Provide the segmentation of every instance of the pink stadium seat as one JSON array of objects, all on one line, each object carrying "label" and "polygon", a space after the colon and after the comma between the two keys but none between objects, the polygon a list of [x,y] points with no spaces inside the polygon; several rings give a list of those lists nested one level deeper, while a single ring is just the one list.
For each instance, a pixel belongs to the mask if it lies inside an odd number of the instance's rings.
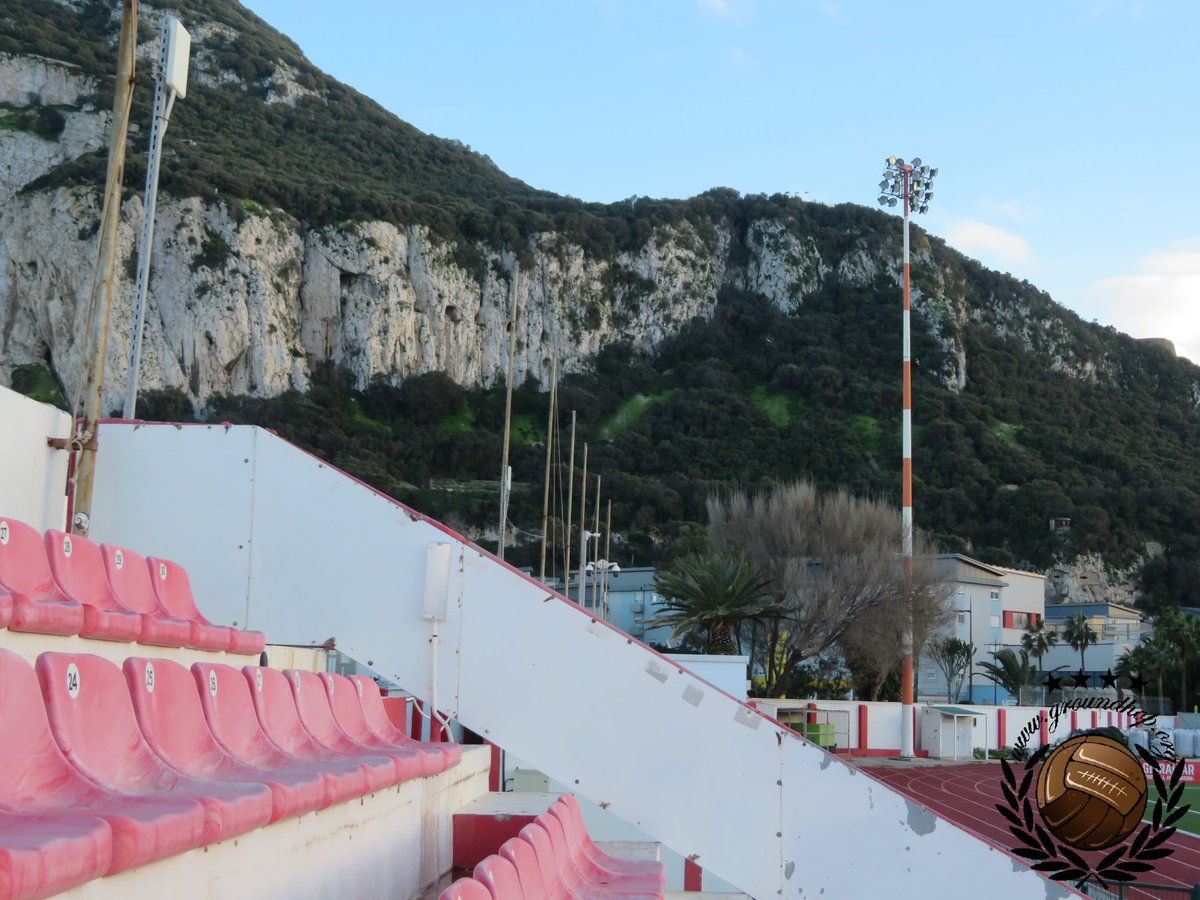
[{"label": "pink stadium seat", "polygon": [[334,718],[338,726],[357,743],[390,755],[398,753],[411,758],[418,768],[418,774],[423,776],[435,774],[448,768],[447,756],[441,752],[438,744],[413,741],[407,738],[400,742],[387,741],[371,730],[365,719],[359,693],[362,688],[361,682],[343,676],[330,673],[320,673],[319,677],[325,689]]},{"label": "pink stadium seat", "polygon": [[326,803],[333,804],[367,793],[366,779],[360,766],[351,760],[314,762],[303,760],[284,751],[266,735],[257,717],[247,681],[240,671],[224,664],[194,663],[191,669],[206,720],[215,739],[226,752],[247,765],[273,769],[289,768],[318,773],[325,783]]},{"label": "pink stadium seat", "polygon": [[47,897],[104,875],[112,862],[112,833],[105,820],[91,816],[39,815],[0,812],[0,900]]},{"label": "pink stadium seat", "polygon": [[129,658],[123,668],[140,729],[151,749],[173,768],[195,779],[266,784],[273,798],[271,822],[323,808],[326,804],[326,785],[318,772],[302,772],[285,768],[266,769],[245,764],[228,753],[217,743],[207,725],[194,678],[187,668],[170,660]]},{"label": "pink stadium seat", "polygon": [[262,632],[244,631],[232,627],[214,625],[203,616],[196,605],[186,570],[175,562],[150,556],[147,560],[160,605],[172,616],[190,621],[192,625],[192,646],[200,649],[223,650],[238,654],[259,654],[265,648],[265,637]]},{"label": "pink stadium seat", "polygon": [[233,783],[193,779],[173,769],[153,752],[140,732],[124,677],[116,664],[92,655],[47,652],[39,656],[36,667],[52,732],[63,754],[84,776],[107,790],[135,794],[165,794],[198,800],[206,812],[205,842],[233,837],[268,823],[272,812],[272,794],[265,784]]},{"label": "pink stadium seat", "polygon": [[540,869],[547,895],[553,898],[563,896],[566,892],[566,876],[565,861],[560,862],[548,832],[536,819],[534,822],[524,826],[519,833],[519,838],[525,841],[533,848],[535,857]]},{"label": "pink stadium seat", "polygon": [[[100,874],[111,874],[203,845],[205,808],[195,800],[167,795],[137,797],[106,791],[84,778],[66,759],[53,738],[34,669],[16,654],[0,649],[0,789],[0,811],[43,816],[47,825],[60,814],[65,822],[82,821],[85,832],[92,828],[90,817],[102,818],[111,831],[110,857]],[[97,843],[85,839],[77,849],[85,860]],[[64,864],[68,870],[83,859]],[[16,849],[25,851],[28,845],[16,844]],[[13,847],[0,837],[0,845]]]},{"label": "pink stadium seat", "polygon": [[291,689],[299,717],[306,730],[322,745],[333,751],[353,756],[361,754],[391,761],[395,773],[392,784],[420,777],[422,760],[419,754],[406,750],[372,748],[357,742],[338,726],[334,718],[326,687],[316,673],[301,670],[289,669],[283,672]]},{"label": "pink stadium seat", "polygon": [[662,898],[663,890],[655,886],[648,886],[641,880],[618,876],[596,867],[586,860],[575,855],[558,818],[548,813],[537,818],[534,824],[540,824],[549,834],[561,875],[560,879],[567,891],[578,897],[617,896],[621,900]]},{"label": "pink stadium seat", "polygon": [[500,847],[499,854],[513,864],[519,877],[525,900],[547,900],[551,895],[552,885],[547,885],[543,877],[541,867],[532,844],[521,837],[507,839]]},{"label": "pink stadium seat", "polygon": [[516,868],[509,860],[497,855],[491,855],[480,861],[474,869],[473,877],[487,888],[493,900],[530,900],[524,893]]},{"label": "pink stadium seat", "polygon": [[[372,792],[394,784],[398,781],[393,760],[381,757],[336,752],[320,743],[306,729],[300,718],[288,679],[279,671],[257,666],[246,666],[242,671],[249,684],[256,713],[266,735],[277,745],[289,754],[308,760],[344,762],[352,759],[364,774],[367,791]],[[320,694],[323,703],[323,690]]]},{"label": "pink stadium seat", "polygon": [[454,882],[440,894],[439,900],[492,900],[492,896],[487,887],[472,878],[460,878]]},{"label": "pink stadium seat", "polygon": [[171,617],[160,607],[148,566],[143,557],[133,551],[108,545],[101,545],[101,552],[107,577],[115,598],[123,606],[139,614],[142,620],[139,642],[159,646],[186,648],[191,640],[191,622]]},{"label": "pink stadium seat", "polygon": [[12,595],[5,589],[0,586],[0,628],[5,628],[11,620],[12,610]]},{"label": "pink stadium seat", "polygon": [[385,709],[379,687],[373,679],[366,676],[356,675],[349,678],[356,686],[364,718],[369,729],[389,744],[402,746],[410,742],[422,747],[434,746],[445,758],[447,769],[461,763],[462,748],[459,744],[438,742],[434,743],[415,741],[393,724]]},{"label": "pink stadium seat", "polygon": [[65,597],[83,605],[83,625],[79,633],[83,637],[128,642],[138,641],[141,633],[141,617],[136,613],[123,607],[115,597],[109,584],[100,547],[85,537],[69,534],[53,529],[46,532],[44,540],[47,556],[55,581]]},{"label": "pink stadium seat", "polygon": [[7,589],[12,598],[12,610],[7,626],[12,630],[62,635],[77,635],[85,622],[82,604],[66,599],[56,584],[48,563],[41,536],[37,530],[17,520],[0,518],[0,587]]},{"label": "pink stadium seat", "polygon": [[609,872],[614,875],[632,880],[624,883],[643,885],[652,892],[665,892],[665,871],[662,863],[656,860],[623,860],[604,852],[592,840],[586,829],[577,799],[572,794],[563,794],[547,811],[558,818],[561,822],[574,858],[587,860],[599,870]]}]

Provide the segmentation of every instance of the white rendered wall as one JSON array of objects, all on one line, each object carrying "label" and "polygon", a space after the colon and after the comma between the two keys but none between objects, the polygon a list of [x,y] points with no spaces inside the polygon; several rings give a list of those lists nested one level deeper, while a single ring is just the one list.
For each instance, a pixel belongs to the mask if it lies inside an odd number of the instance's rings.
[{"label": "white rendered wall", "polygon": [[20,520],[40,530],[63,527],[65,520],[68,452],[47,447],[47,437],[68,438],[71,432],[71,419],[68,414],[52,406],[32,400],[7,388],[0,387],[0,515]]},{"label": "white rendered wall", "polygon": [[[112,425],[107,430],[97,472],[93,537],[173,557],[188,568],[201,605],[219,619],[235,612],[278,644],[336,638],[338,648],[439,707],[475,731],[754,897],[921,895],[936,884],[969,883],[976,898],[1056,897],[1069,892],[793,735],[758,713],[444,529],[265,432],[245,427]],[[422,619],[429,545],[449,544],[449,584],[446,617],[440,624]]]}]

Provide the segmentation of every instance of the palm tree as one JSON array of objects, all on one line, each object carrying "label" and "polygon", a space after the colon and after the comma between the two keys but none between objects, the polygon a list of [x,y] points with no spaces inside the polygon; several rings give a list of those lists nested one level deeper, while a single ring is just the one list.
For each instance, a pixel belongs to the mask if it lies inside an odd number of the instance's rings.
[{"label": "palm tree", "polygon": [[1043,671],[1043,658],[1060,640],[1057,632],[1046,629],[1044,621],[1040,616],[1037,621],[1028,625],[1021,639],[1022,647],[1032,656],[1037,659],[1039,671]]},{"label": "palm tree", "polygon": [[658,576],[656,587],[665,599],[661,607],[662,613],[646,624],[648,628],[672,626],[672,639],[690,631],[702,632],[706,653],[729,655],[736,653],[735,643],[740,625],[744,622],[782,613],[783,608],[771,602],[770,580],[744,558],[719,555],[691,555],[677,562],[673,568]]},{"label": "palm tree", "polygon": [[1076,651],[1080,653],[1080,671],[1085,672],[1085,652],[1087,647],[1096,643],[1097,639],[1096,633],[1088,623],[1086,617],[1083,612],[1078,612],[1067,620],[1064,630],[1064,640]]},{"label": "palm tree", "polygon": [[983,661],[979,663],[988,678],[1001,687],[1020,702],[1022,689],[1033,686],[1037,677],[1037,672],[1030,663],[1028,651],[1022,648],[1019,656],[1012,648],[1006,648],[992,652],[993,662]]},{"label": "palm tree", "polygon": [[1192,616],[1170,608],[1157,618],[1155,636],[1162,635],[1164,641],[1176,651],[1176,658],[1180,671],[1180,693],[1178,709],[1185,712],[1188,708],[1186,692],[1188,666],[1193,660],[1200,645],[1200,622]]},{"label": "palm tree", "polygon": [[[1117,662],[1114,673],[1118,676],[1131,679],[1135,674],[1144,675],[1151,674],[1156,677],[1157,695],[1161,699],[1163,695],[1163,685],[1164,673],[1169,670],[1175,658],[1175,648],[1168,643],[1161,632],[1157,632],[1149,637],[1144,638]],[[1140,697],[1140,703],[1146,708],[1145,697]]]}]

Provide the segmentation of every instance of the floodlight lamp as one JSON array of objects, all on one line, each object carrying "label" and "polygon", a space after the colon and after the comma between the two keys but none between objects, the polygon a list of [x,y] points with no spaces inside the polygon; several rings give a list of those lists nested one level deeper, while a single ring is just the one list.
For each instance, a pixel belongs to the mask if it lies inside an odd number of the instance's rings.
[{"label": "floodlight lamp", "polygon": [[921,170],[923,176],[928,176],[930,172],[930,166],[924,165]]},{"label": "floodlight lamp", "polygon": [[938,169],[933,167],[930,171],[931,178],[932,177],[936,177],[938,174]]},{"label": "floodlight lamp", "polygon": [[889,166],[895,165],[897,162],[897,156],[889,156],[886,161]]},{"label": "floodlight lamp", "polygon": [[609,571],[611,575],[615,578],[620,574],[621,570],[618,564],[614,562],[611,565]]},{"label": "floodlight lamp", "polygon": [[895,198],[889,198],[888,203],[889,207],[895,207],[897,204],[897,199]]},{"label": "floodlight lamp", "polygon": [[925,204],[920,207],[920,212],[923,214],[928,212],[928,206],[929,205]]},{"label": "floodlight lamp", "polygon": [[584,571],[586,575],[593,575],[595,570],[593,564],[589,562],[586,565]]},{"label": "floodlight lamp", "polygon": [[885,177],[879,184],[880,190],[886,190],[889,184],[888,180]]},{"label": "floodlight lamp", "polygon": [[921,161],[920,157],[913,158],[912,164],[915,168],[919,168],[921,165]]},{"label": "floodlight lamp", "polygon": [[931,200],[933,196],[933,192],[932,191],[928,191],[925,195],[925,199],[926,201]]},{"label": "floodlight lamp", "polygon": [[895,158],[895,164],[902,168],[905,166],[905,161],[901,158]]},{"label": "floodlight lamp", "polygon": [[888,199],[886,196],[881,195],[878,199],[879,204],[882,206],[887,205]]}]

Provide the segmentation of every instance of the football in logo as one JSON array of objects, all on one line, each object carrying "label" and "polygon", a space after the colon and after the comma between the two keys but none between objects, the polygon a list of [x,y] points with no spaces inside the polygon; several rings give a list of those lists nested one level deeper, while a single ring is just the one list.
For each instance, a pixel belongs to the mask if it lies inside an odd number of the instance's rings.
[{"label": "football in logo", "polygon": [[1043,765],[1037,781],[1037,806],[1048,828],[1057,838],[1078,849],[1097,850],[1111,846],[1128,836],[1141,820],[1146,806],[1147,784],[1142,767],[1130,751],[1118,741],[1100,735],[1091,734],[1070,738],[1054,749]]}]

